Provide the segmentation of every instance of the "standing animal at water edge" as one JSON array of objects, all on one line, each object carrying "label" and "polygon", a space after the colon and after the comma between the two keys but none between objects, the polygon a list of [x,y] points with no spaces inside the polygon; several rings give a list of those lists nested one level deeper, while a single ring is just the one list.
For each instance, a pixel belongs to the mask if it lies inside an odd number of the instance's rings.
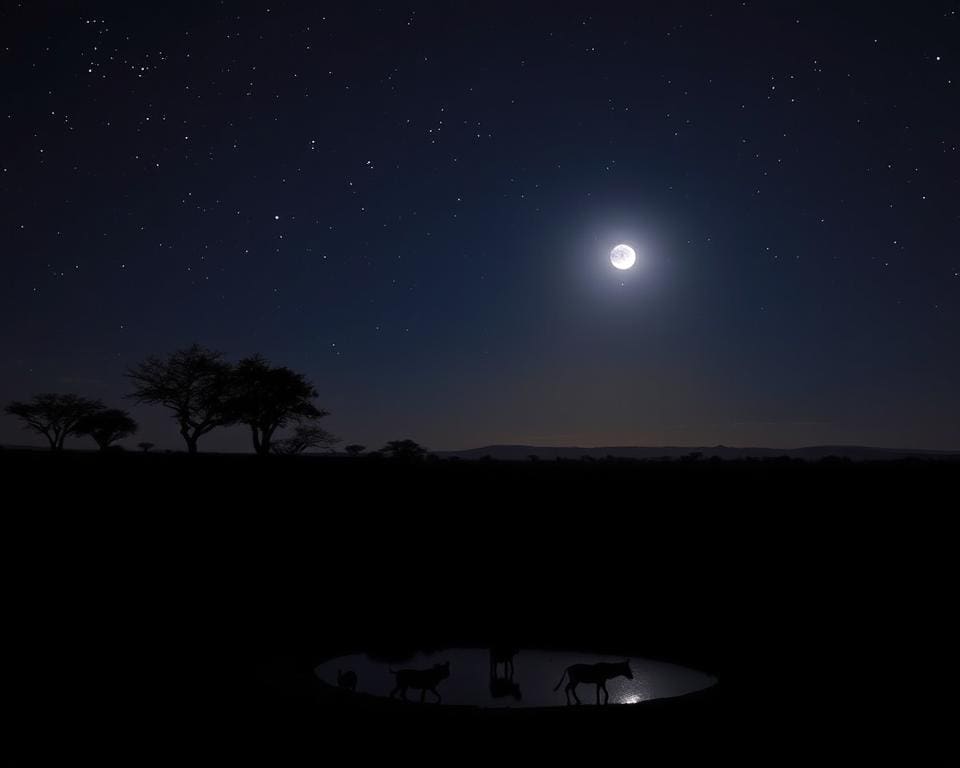
[{"label": "standing animal at water edge", "polygon": [[633,675],[628,661],[614,663],[576,664],[567,667],[558,683],[553,690],[557,692],[566,677],[568,681],[565,691],[568,705],[569,704],[571,691],[577,704],[582,703],[576,693],[576,688],[579,683],[595,684],[597,688],[597,704],[601,703],[601,689],[605,697],[603,703],[607,703],[609,699],[609,693],[606,687],[606,682],[611,679],[622,676],[633,680]]},{"label": "standing animal at water edge", "polygon": [[437,690],[437,685],[450,676],[450,663],[448,661],[441,664],[436,664],[425,670],[405,669],[397,670],[389,669],[390,673],[396,675],[396,684],[389,697],[393,699],[399,691],[402,699],[407,700],[407,689],[412,688],[421,690],[421,704],[425,701],[426,692],[430,691],[436,697],[438,705],[442,700],[441,696]]}]

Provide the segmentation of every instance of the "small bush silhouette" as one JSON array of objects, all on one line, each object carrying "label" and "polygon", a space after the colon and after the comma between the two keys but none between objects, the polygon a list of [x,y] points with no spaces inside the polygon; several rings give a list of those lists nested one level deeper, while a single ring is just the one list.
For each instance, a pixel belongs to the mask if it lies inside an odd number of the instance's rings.
[{"label": "small bush silhouette", "polygon": [[340,439],[319,426],[308,424],[301,424],[296,427],[293,436],[276,442],[274,446],[274,451],[279,454],[288,455],[297,455],[311,449],[324,447],[330,450]]}]

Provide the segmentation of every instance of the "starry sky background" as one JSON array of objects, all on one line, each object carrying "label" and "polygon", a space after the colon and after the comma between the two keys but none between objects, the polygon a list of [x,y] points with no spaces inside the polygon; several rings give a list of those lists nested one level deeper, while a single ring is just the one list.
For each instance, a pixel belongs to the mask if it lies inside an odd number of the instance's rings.
[{"label": "starry sky background", "polygon": [[[44,391],[72,391],[130,408],[123,371],[150,353],[166,353],[196,341],[236,359],[255,352],[310,375],[330,416],[323,425],[346,440],[374,447],[407,436],[437,450],[506,442],[557,445],[763,445],[781,447],[834,443],[960,449],[960,1],[917,3],[293,3],[4,3],[0,9],[0,70],[4,82],[0,134],[0,402]],[[135,408],[143,439],[180,449],[173,420],[160,408]],[[249,450],[247,432],[217,430],[201,442],[201,449]],[[607,254],[620,241],[638,248],[639,266],[627,273],[611,269]],[[36,443],[12,418],[1,417],[0,443]]]}]

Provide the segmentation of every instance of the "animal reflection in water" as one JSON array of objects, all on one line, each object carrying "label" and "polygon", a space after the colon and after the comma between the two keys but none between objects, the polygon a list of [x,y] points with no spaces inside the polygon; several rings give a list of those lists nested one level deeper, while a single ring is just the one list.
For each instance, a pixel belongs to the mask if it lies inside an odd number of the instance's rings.
[{"label": "animal reflection in water", "polygon": [[390,672],[396,676],[396,684],[389,697],[393,699],[399,691],[402,699],[407,702],[407,689],[412,688],[421,690],[420,703],[424,702],[427,691],[431,692],[436,698],[438,705],[442,700],[436,686],[450,675],[450,663],[448,661],[441,664],[436,664],[425,670],[405,669],[397,670],[389,669]]},{"label": "animal reflection in water", "polygon": [[505,646],[494,646],[490,648],[490,673],[491,677],[498,677],[498,665],[503,663],[503,678],[513,679],[514,673],[514,664],[513,660],[518,652],[517,648]]},{"label": "animal reflection in water", "polygon": [[[489,688],[491,697],[496,699],[510,696],[519,701],[522,697],[519,685],[514,682],[514,664],[513,660],[518,651],[516,648],[502,647],[490,647],[490,665]],[[499,666],[502,662],[503,666],[503,675],[499,675]]]},{"label": "animal reflection in water", "polygon": [[633,680],[633,675],[628,661],[613,663],[576,664],[567,667],[558,683],[553,690],[557,691],[563,683],[564,679],[568,681],[565,690],[568,706],[570,702],[571,691],[577,704],[582,704],[576,692],[577,685],[581,683],[595,684],[597,692],[597,704],[601,704],[601,689],[604,695],[603,705],[609,701],[609,695],[605,684],[609,680],[622,676]]}]

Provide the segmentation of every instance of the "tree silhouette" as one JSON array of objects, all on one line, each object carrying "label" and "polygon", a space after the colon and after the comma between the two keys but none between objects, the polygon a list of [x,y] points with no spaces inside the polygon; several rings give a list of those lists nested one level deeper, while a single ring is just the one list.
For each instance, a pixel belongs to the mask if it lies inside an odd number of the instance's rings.
[{"label": "tree silhouette", "polygon": [[76,432],[77,426],[84,418],[104,409],[102,402],[70,394],[45,393],[37,395],[29,402],[13,401],[4,408],[5,412],[22,420],[25,428],[43,435],[48,441],[52,451],[61,451],[66,437]]},{"label": "tree silhouette", "polygon": [[359,456],[365,450],[366,446],[358,444],[351,444],[344,447],[344,451],[351,456]]},{"label": "tree silhouette", "polygon": [[248,425],[251,429],[255,452],[261,456],[270,453],[274,432],[292,422],[300,423],[315,420],[327,415],[326,411],[316,408],[311,401],[318,394],[313,386],[304,376],[285,367],[273,367],[259,354],[239,362],[233,372],[229,410],[231,420]]},{"label": "tree silhouette", "polygon": [[75,434],[91,436],[98,445],[101,451],[105,451],[115,442],[135,434],[138,429],[138,425],[128,412],[118,409],[109,409],[105,408],[82,418],[77,424],[74,430]]},{"label": "tree silhouette", "polygon": [[394,460],[408,462],[417,462],[423,460],[427,453],[427,449],[410,439],[390,441],[380,452]]},{"label": "tree silhouette", "polygon": [[217,427],[229,423],[226,412],[232,367],[222,359],[222,354],[194,344],[189,348],[177,351],[164,359],[152,356],[127,372],[126,376],[134,382],[134,390],[130,396],[140,403],[161,405],[171,410],[191,454],[197,453],[197,443],[200,437]]},{"label": "tree silhouette", "polygon": [[141,449],[145,453],[149,452],[152,448],[156,447],[154,443],[147,441],[137,443],[137,447]]},{"label": "tree silhouette", "polygon": [[321,427],[311,424],[299,424],[291,437],[275,442],[272,447],[277,454],[292,455],[300,454],[312,448],[325,447],[329,448],[341,440]]}]

